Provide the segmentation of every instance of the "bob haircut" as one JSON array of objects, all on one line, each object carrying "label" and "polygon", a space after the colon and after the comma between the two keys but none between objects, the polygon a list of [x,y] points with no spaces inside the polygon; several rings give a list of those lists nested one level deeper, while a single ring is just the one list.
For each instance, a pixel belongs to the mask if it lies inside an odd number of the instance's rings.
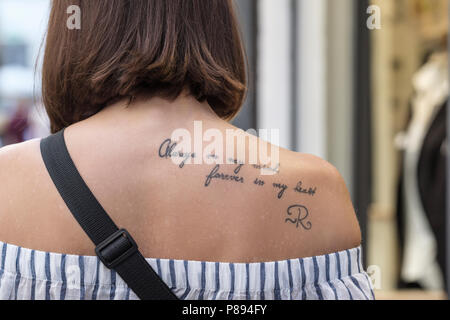
[{"label": "bob haircut", "polygon": [[[83,120],[97,113],[107,106],[124,98],[128,98],[130,102],[138,95],[159,96],[174,100],[186,89],[200,102],[207,101],[218,116],[229,121],[240,111],[247,89],[246,59],[232,0],[53,0],[46,39],[42,78],[42,98],[50,120],[52,134],[70,125]],[[67,25],[69,17],[68,8],[76,4],[81,10],[81,29],[70,30]]]}]

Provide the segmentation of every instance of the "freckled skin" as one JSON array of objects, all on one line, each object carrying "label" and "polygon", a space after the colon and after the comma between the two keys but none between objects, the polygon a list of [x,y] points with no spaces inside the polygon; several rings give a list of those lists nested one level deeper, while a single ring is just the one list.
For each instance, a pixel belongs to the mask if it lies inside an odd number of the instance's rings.
[{"label": "freckled skin", "polygon": [[[279,164],[272,175],[261,175],[261,169],[246,162],[235,161],[221,165],[206,187],[207,178],[215,168],[215,164],[174,164],[161,146],[170,139],[173,129],[184,128],[192,132],[193,121],[202,120],[204,129],[215,128],[222,132],[235,127],[216,117],[206,103],[200,103],[189,97],[183,96],[171,102],[158,98],[136,102],[127,109],[123,100],[88,119],[66,129],[66,141],[70,153],[80,173],[96,197],[117,224],[127,229],[134,237],[144,255],[150,257],[208,261],[241,262],[254,262],[280,260],[317,255],[355,247],[361,243],[360,232],[348,192],[340,175],[330,164],[316,157],[280,149]],[[93,245],[69,212],[50,179],[40,156],[39,139],[22,144],[0,149],[0,241],[45,251],[85,255],[94,255]],[[242,150],[234,149],[248,155],[252,151],[248,145]],[[177,155],[187,158],[184,152]]]}]

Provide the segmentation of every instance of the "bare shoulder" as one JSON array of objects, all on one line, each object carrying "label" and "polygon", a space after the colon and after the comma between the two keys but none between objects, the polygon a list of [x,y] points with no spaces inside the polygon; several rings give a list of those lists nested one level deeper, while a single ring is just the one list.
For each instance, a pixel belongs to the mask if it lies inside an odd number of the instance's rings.
[{"label": "bare shoulder", "polygon": [[23,143],[4,147],[0,149],[0,241],[9,241],[14,242],[22,238],[21,233],[28,228],[30,221],[38,217],[30,216],[30,213],[36,212],[36,206],[41,201],[45,201],[45,192],[42,190],[48,190],[48,184],[46,184],[46,173],[43,169],[42,161],[40,157],[39,140],[32,140]]},{"label": "bare shoulder", "polygon": [[27,169],[32,167],[40,158],[39,146],[40,140],[36,139],[25,142],[0,148],[0,178],[3,182],[12,180],[16,180],[17,176],[24,172]]},{"label": "bare shoulder", "polygon": [[[285,214],[292,215],[286,218],[287,224],[292,226],[295,220],[305,216],[299,208],[304,208],[308,211],[311,230],[309,237],[312,243],[317,244],[317,253],[325,253],[334,252],[356,247],[361,244],[361,232],[349,192],[342,176],[336,167],[321,158],[311,155],[282,150],[281,155],[282,166],[280,172],[280,179],[285,179],[287,185],[290,192],[286,196],[285,200],[291,210]],[[295,217],[298,212],[299,216]]]},{"label": "bare shoulder", "polygon": [[[278,150],[279,161],[271,161],[271,165],[278,169],[271,174],[266,175],[261,174],[255,179],[256,174],[251,165],[242,171],[242,175],[249,181],[249,192],[244,196],[240,193],[235,196],[244,199],[241,207],[248,206],[250,212],[249,216],[262,222],[258,226],[258,230],[263,230],[264,238],[256,238],[265,243],[264,251],[276,258],[315,256],[340,251],[357,247],[361,245],[361,232],[359,224],[352,202],[351,197],[343,177],[334,165],[316,156],[292,151],[274,146],[266,142],[271,150]],[[245,228],[250,229],[250,223],[244,224]],[[253,245],[252,250],[257,250]]]},{"label": "bare shoulder", "polygon": [[19,199],[22,195],[26,194],[28,189],[36,183],[36,176],[40,174],[38,169],[40,159],[39,144],[39,140],[33,140],[22,143],[8,146],[0,148],[0,217],[9,211],[19,203],[24,201]]}]

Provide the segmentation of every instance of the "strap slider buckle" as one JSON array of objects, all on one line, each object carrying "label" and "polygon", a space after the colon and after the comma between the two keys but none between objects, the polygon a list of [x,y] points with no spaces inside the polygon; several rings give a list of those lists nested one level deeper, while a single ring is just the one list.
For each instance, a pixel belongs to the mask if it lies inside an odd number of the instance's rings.
[{"label": "strap slider buckle", "polygon": [[120,229],[113,234],[97,246],[95,250],[96,254],[105,266],[109,269],[113,269],[135,253],[138,252],[138,247],[136,243],[126,229]]}]

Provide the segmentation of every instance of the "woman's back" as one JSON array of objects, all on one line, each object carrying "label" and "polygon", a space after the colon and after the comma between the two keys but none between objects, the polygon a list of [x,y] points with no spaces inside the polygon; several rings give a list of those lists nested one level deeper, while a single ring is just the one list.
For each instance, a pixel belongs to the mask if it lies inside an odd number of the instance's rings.
[{"label": "woman's back", "polygon": [[[143,256],[159,259],[149,261],[180,298],[270,297],[294,298],[370,298],[370,283],[360,264],[360,230],[345,184],[336,169],[324,161],[314,157],[274,148],[247,134],[237,134],[236,128],[228,123],[242,108],[247,88],[245,56],[232,0],[203,1],[199,0],[103,0],[79,2],[83,26],[78,29],[67,28],[67,8],[73,5],[72,0],[53,1],[47,31],[42,76],[42,99],[49,118],[51,133],[61,133],[71,157],[83,179],[101,205],[119,227],[127,229],[136,241]],[[93,257],[94,245],[75,220],[53,183],[42,158],[39,139],[0,150],[0,298],[70,298],[129,297],[127,287],[122,284],[120,293],[116,291],[120,279]],[[206,295],[185,293],[196,288],[198,292],[211,291]],[[67,282],[75,285],[75,292],[68,293]],[[266,164],[264,154],[270,149],[270,163]],[[326,283],[323,292],[314,288]]]},{"label": "woman's back", "polygon": [[[166,157],[164,141],[171,137],[173,131],[180,128],[192,129],[195,120],[202,121],[204,130],[211,126],[223,132],[232,127],[198,106],[190,99],[180,99],[171,103],[158,99],[156,104],[152,102],[126,109],[121,105],[114,106],[85,121],[66,129],[65,136],[69,151],[80,173],[96,197],[117,224],[126,228],[134,235],[145,255],[149,257],[235,262],[255,262],[312,256],[357,247],[360,243],[359,227],[345,186],[337,171],[324,161],[313,157],[280,150],[279,173],[272,175],[261,175],[261,171],[247,162],[236,175],[237,164],[223,164],[218,172],[242,178],[242,181],[213,179],[205,186],[215,164],[187,164],[182,168]],[[75,222],[48,175],[39,150],[39,141],[35,140],[21,145],[5,148],[1,153],[0,240],[28,246],[39,245],[38,249],[84,255],[92,253],[93,244]],[[310,229],[287,222],[287,218],[296,219],[287,212],[294,205],[305,206],[310,214],[304,223],[311,223]],[[312,189],[314,193],[302,193],[295,190],[300,181],[303,189]],[[264,185],[255,184],[255,180],[264,181]],[[163,108],[165,114],[156,115]],[[166,105],[159,107],[158,102]]]},{"label": "woman's back", "polygon": [[[182,127],[194,135],[194,120],[202,124],[204,131],[212,127],[224,133],[233,127],[216,117],[207,106],[191,98],[183,96],[172,102],[157,98],[135,103],[132,107],[126,108],[124,103],[118,103],[89,119],[66,129],[65,137],[69,151],[84,180],[107,212],[119,226],[127,229],[137,241],[144,256],[163,259],[233,263],[253,263],[279,261],[286,267],[287,260],[339,252],[360,246],[360,234],[358,224],[345,186],[336,170],[325,162],[313,157],[280,150],[278,172],[272,175],[261,175],[261,170],[247,161],[243,164],[187,164],[174,163],[168,148],[173,131]],[[42,251],[88,256],[93,254],[94,246],[73,218],[57,191],[46,170],[36,140],[21,145],[5,148],[0,151],[0,241]],[[352,255],[355,266],[354,271],[360,269],[360,249],[354,249]],[[252,152],[248,143],[245,150],[247,156]],[[260,269],[255,264],[245,265]],[[224,174],[235,178],[225,179]]]}]

